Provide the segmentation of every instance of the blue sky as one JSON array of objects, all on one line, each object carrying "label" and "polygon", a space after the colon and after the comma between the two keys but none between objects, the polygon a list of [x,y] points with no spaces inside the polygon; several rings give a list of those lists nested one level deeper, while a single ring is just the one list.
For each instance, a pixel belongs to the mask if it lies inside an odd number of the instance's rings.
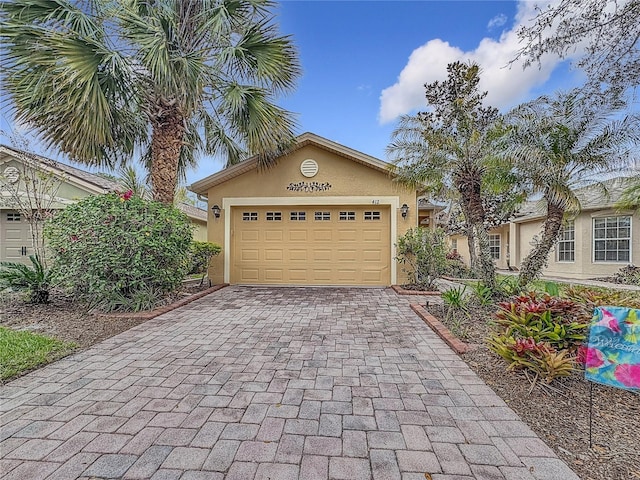
[{"label": "blue sky", "polygon": [[[386,147],[399,114],[414,112],[424,107],[424,84],[445,78],[447,62],[475,60],[483,69],[481,88],[489,92],[487,102],[504,110],[519,103],[559,88],[566,89],[581,83],[580,73],[570,70],[565,63],[550,57],[540,69],[533,67],[524,71],[520,66],[505,67],[519,46],[515,32],[517,25],[532,20],[534,1],[321,1],[286,0],[278,4],[277,11],[281,33],[291,34],[299,50],[303,71],[296,91],[280,101],[280,105],[297,114],[299,133],[309,131],[384,160]],[[188,184],[222,169],[222,161],[203,157],[197,170],[188,173]],[[8,114],[3,110],[0,126],[1,130],[10,130]],[[54,151],[38,151],[50,157],[59,158]],[[0,138],[0,142],[7,143],[7,138]]]}]

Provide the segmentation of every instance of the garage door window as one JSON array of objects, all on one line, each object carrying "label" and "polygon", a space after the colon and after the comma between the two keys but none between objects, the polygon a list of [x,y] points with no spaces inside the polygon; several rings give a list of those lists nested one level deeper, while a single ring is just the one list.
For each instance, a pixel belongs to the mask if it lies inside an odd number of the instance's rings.
[{"label": "garage door window", "polygon": [[306,212],[302,211],[294,211],[290,212],[290,220],[293,221],[305,221],[306,219]]},{"label": "garage door window", "polygon": [[365,211],[364,214],[364,220],[370,220],[377,221],[381,220],[381,212],[379,211]]},{"label": "garage door window", "polygon": [[331,218],[331,213],[329,212],[324,212],[316,211],[314,215],[315,220],[318,221],[329,221]]},{"label": "garage door window", "polygon": [[258,213],[256,212],[243,212],[243,215],[242,220],[245,221],[257,221],[258,219]]},{"label": "garage door window", "polygon": [[341,211],[339,214],[339,220],[342,221],[354,221],[356,220],[356,216],[355,211]]},{"label": "garage door window", "polygon": [[280,212],[266,212],[266,220],[269,221],[281,221],[282,219],[282,213]]},{"label": "garage door window", "polygon": [[19,213],[8,213],[7,212],[6,217],[7,222],[20,222],[21,220],[21,214]]}]

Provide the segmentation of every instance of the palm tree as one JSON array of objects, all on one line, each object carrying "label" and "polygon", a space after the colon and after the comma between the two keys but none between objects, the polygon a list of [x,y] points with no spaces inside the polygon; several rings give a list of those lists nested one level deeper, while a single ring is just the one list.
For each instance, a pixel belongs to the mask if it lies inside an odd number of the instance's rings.
[{"label": "palm tree", "polygon": [[581,205],[574,192],[576,187],[588,185],[604,188],[600,180],[607,178],[607,174],[618,172],[631,156],[631,145],[640,141],[640,123],[638,117],[628,116],[611,120],[619,105],[581,97],[578,90],[567,93],[559,93],[552,97],[544,96],[515,108],[507,117],[512,126],[504,153],[514,160],[517,173],[527,186],[530,195],[541,195],[546,205],[546,214],[540,238],[522,263],[519,276],[519,286],[524,287],[537,277],[546,264],[549,253],[557,241],[566,214],[577,214]]},{"label": "palm tree", "polygon": [[290,113],[274,104],[275,97],[291,90],[300,72],[297,54],[290,37],[279,35],[270,10],[274,3],[268,0],[98,0],[45,2],[38,0],[10,0],[2,3],[3,23],[0,35],[3,45],[3,82],[13,107],[16,121],[34,128],[47,143],[83,163],[111,167],[129,160],[134,153],[140,152],[149,169],[154,199],[167,203],[172,202],[178,178],[186,168],[195,164],[199,154],[222,155],[231,165],[249,154],[259,154],[262,165],[267,165],[293,141],[294,122]]},{"label": "palm tree", "polygon": [[394,171],[401,182],[424,189],[434,197],[452,196],[459,202],[465,221],[472,267],[489,287],[495,287],[495,267],[490,252],[486,205],[483,200],[489,192],[496,193],[509,186],[503,180],[507,177],[509,169],[504,167],[493,154],[492,146],[499,136],[499,114],[495,108],[481,106],[486,93],[479,93],[477,88],[480,77],[480,68],[476,65],[457,62],[447,66],[448,76],[447,80],[426,85],[426,95],[429,111],[401,117],[399,124],[392,134],[392,142],[386,150],[395,167]]}]

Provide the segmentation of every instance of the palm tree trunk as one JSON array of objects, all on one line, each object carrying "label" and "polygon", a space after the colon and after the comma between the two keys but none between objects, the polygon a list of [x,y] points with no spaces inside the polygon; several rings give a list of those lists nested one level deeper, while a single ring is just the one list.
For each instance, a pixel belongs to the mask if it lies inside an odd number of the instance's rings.
[{"label": "palm tree trunk", "polygon": [[151,161],[150,174],[154,200],[167,204],[173,204],[177,183],[177,176],[179,160],[185,131],[183,116],[174,108],[161,117],[152,121]]},{"label": "palm tree trunk", "polygon": [[[495,266],[490,253],[488,231],[484,223],[486,214],[482,201],[481,184],[482,173],[471,168],[466,171],[458,178],[456,186],[461,195],[463,212],[466,218],[469,228],[472,232],[478,244],[478,253],[474,266],[472,262],[472,268],[479,276],[482,280],[484,284],[494,290],[496,286]],[[475,242],[469,242],[470,254],[470,260],[475,253]]]},{"label": "palm tree trunk", "polygon": [[547,264],[548,256],[555,244],[561,229],[565,208],[547,201],[547,216],[543,224],[543,231],[541,240],[537,243],[527,257],[523,260],[518,280],[519,287],[524,288],[540,274],[542,270]]}]

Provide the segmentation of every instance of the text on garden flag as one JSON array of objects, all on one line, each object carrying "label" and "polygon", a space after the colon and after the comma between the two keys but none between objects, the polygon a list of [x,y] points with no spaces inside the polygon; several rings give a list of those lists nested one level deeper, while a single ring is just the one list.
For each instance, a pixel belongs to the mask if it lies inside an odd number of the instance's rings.
[{"label": "text on garden flag", "polygon": [[587,380],[627,390],[640,390],[640,310],[631,308],[608,306],[595,308],[590,328],[589,340],[586,354],[585,375]]}]

